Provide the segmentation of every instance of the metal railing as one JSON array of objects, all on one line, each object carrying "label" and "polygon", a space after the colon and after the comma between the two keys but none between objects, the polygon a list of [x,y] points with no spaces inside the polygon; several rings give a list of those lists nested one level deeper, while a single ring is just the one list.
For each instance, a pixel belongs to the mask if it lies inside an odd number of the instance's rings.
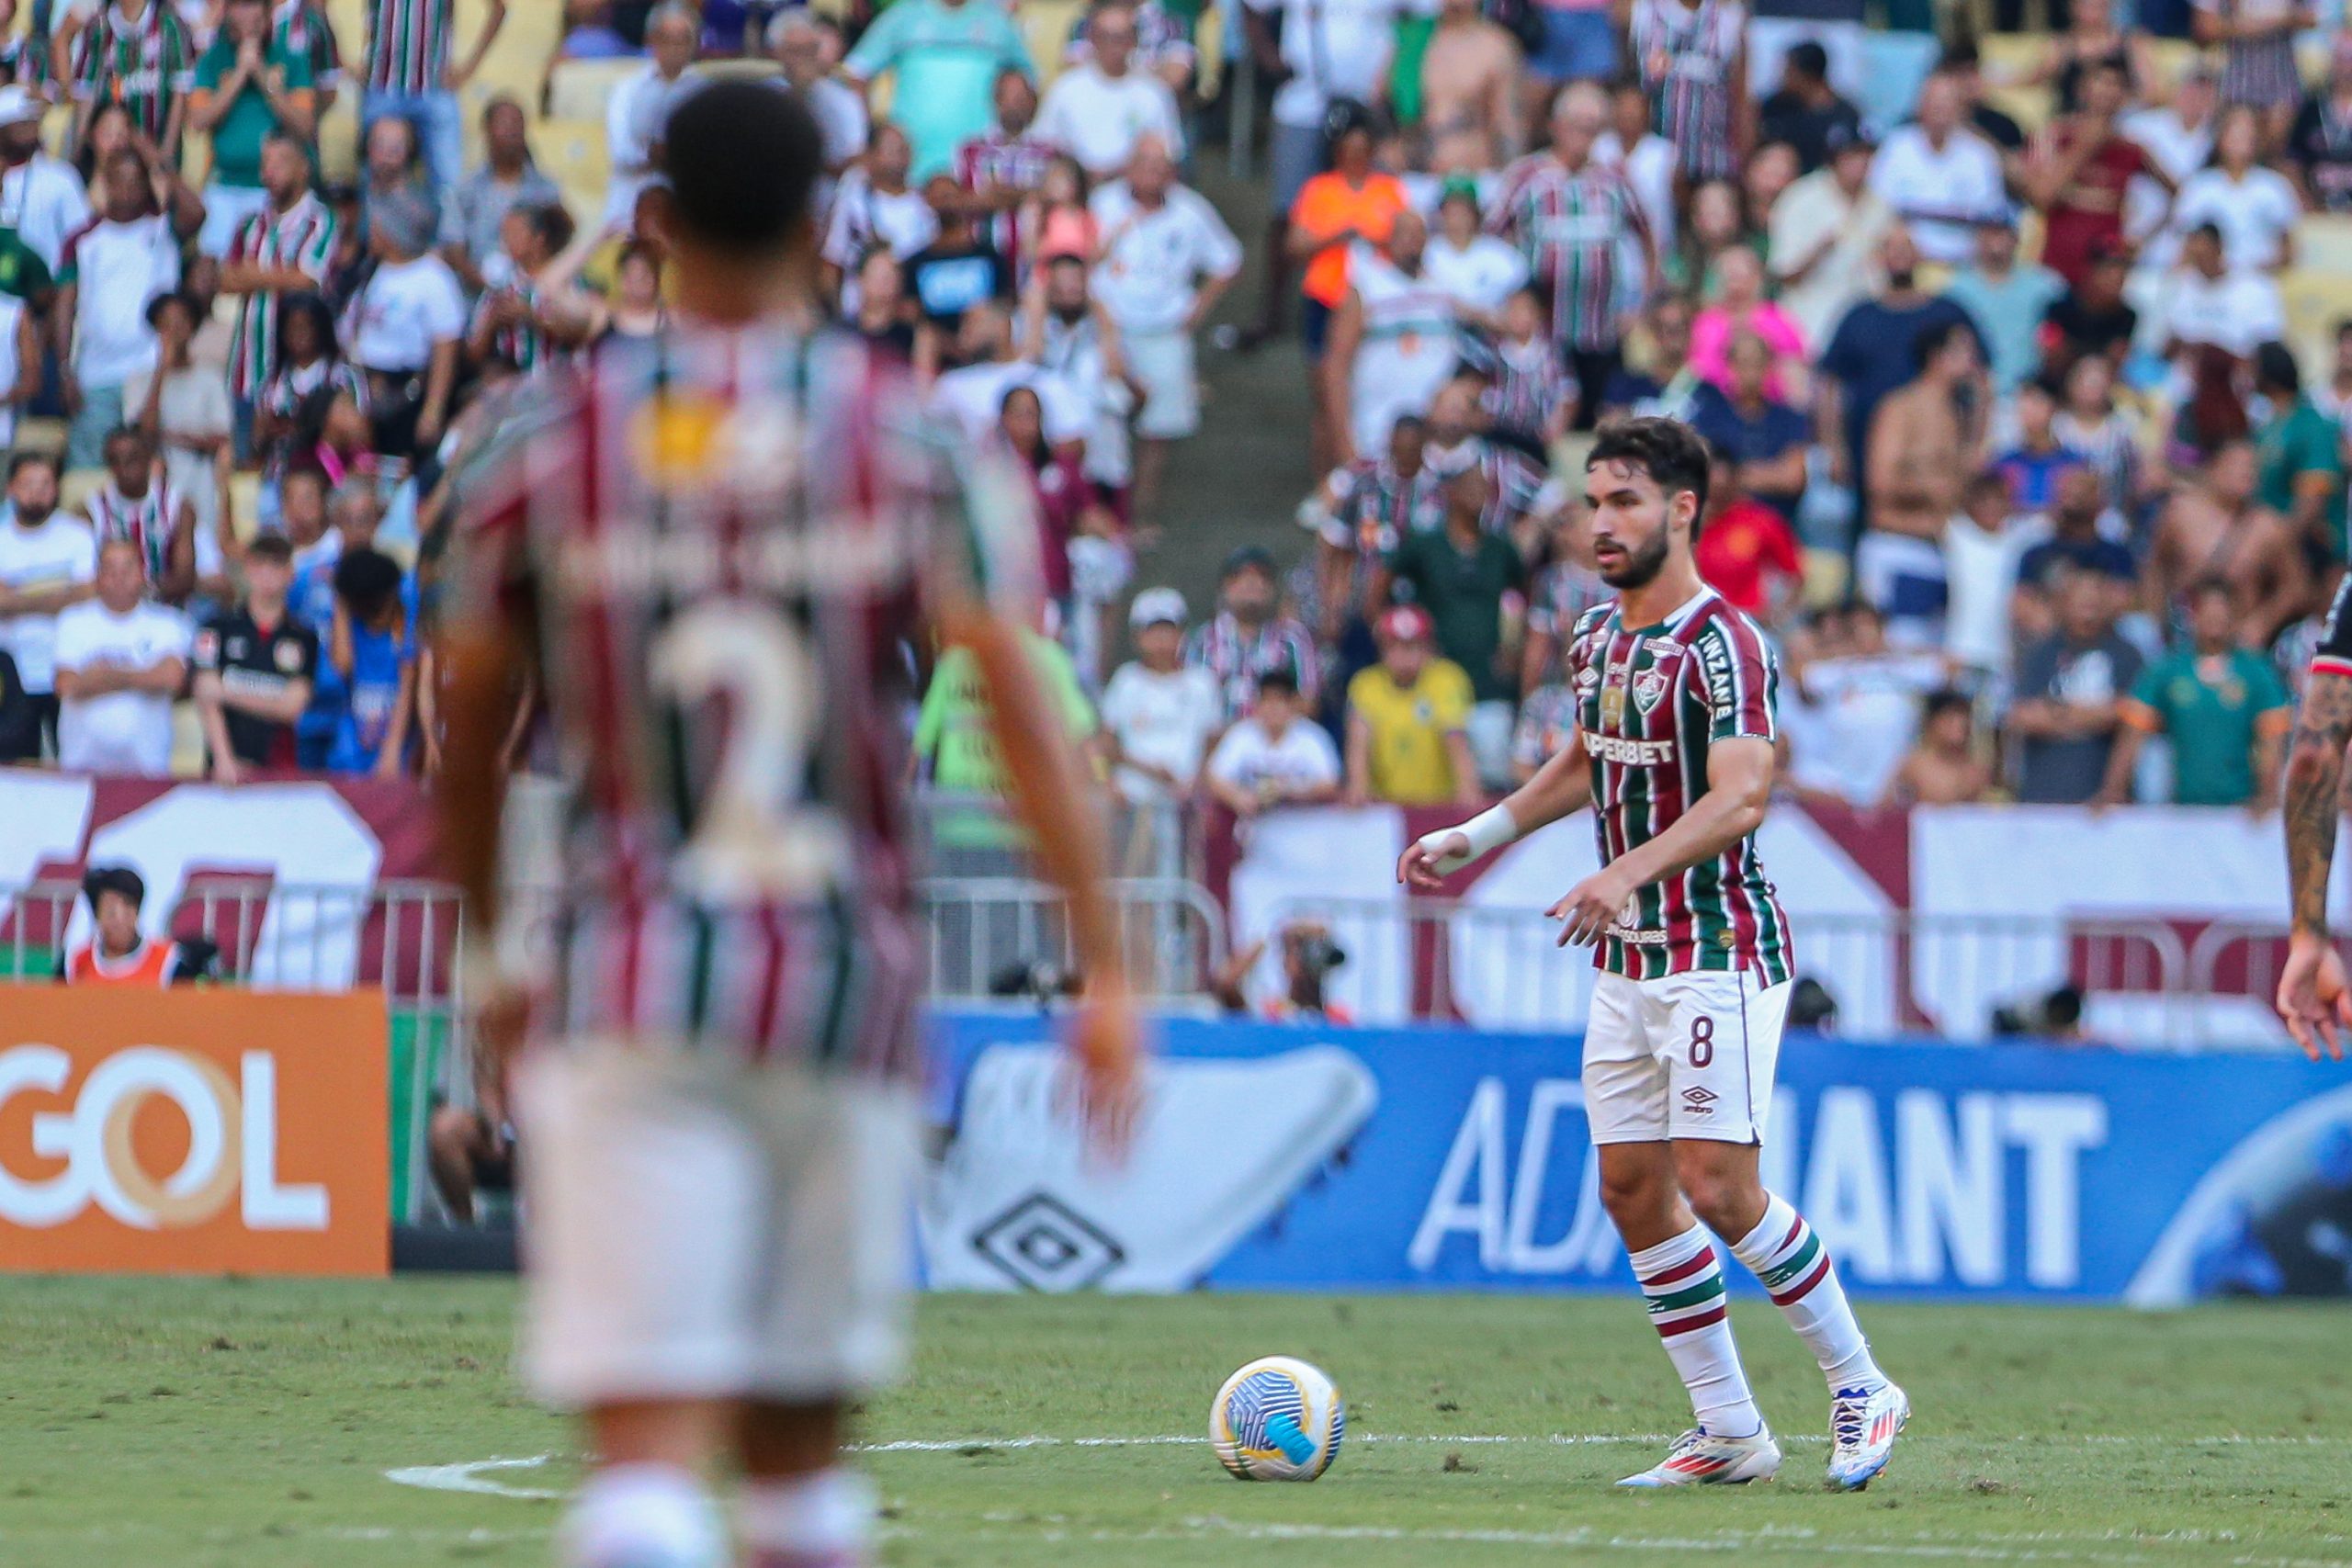
[{"label": "metal railing", "polygon": [[[1048,978],[1039,967],[1068,976],[1077,963],[1059,894],[1050,886],[1022,876],[934,877],[920,886],[929,926],[929,989],[933,997],[964,998],[1027,994],[1031,982]],[[1132,982],[1139,997],[1152,1000],[1183,1000],[1203,995],[1226,958],[1223,913],[1204,887],[1178,877],[1114,878],[1105,886]]]},{"label": "metal railing", "polygon": [[[2163,921],[2092,919],[1791,913],[1799,974],[1820,981],[1838,1006],[1840,1032],[1860,1035],[1929,1032],[1962,1041],[1990,1036],[1996,1010],[2030,1005],[2062,984],[2078,987],[2098,1010],[2132,1018],[2132,1038],[2180,1048],[2206,1043],[2210,998],[2196,993],[2190,959],[2178,932]],[[1587,1016],[1595,974],[1588,955],[1557,948],[1558,925],[1534,908],[1490,908],[1440,899],[1396,901],[1295,896],[1279,899],[1233,934],[1237,944],[1303,919],[1323,922],[1351,961],[1331,981],[1332,991],[1364,1021],[1456,1018],[1494,1027],[1574,1028]]]}]

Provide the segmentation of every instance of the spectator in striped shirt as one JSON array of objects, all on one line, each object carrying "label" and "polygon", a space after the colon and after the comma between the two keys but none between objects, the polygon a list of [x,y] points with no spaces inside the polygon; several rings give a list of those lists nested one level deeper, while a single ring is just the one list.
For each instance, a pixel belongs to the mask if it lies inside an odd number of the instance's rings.
[{"label": "spectator in striped shirt", "polygon": [[461,174],[462,135],[458,94],[480,68],[504,23],[507,0],[484,0],[482,27],[463,63],[453,63],[456,0],[368,0],[368,39],[361,115],[363,133],[388,116],[409,120],[417,132],[431,186],[437,194],[455,185]]},{"label": "spectator in striped shirt", "polygon": [[185,24],[169,0],[109,0],[86,16],[71,10],[51,39],[52,70],[56,80],[73,82],[76,103],[74,141],[78,144],[98,106],[119,102],[128,110],[135,129],[176,162],[197,56]]},{"label": "spectator in striped shirt", "polygon": [[561,308],[560,292],[543,283],[554,261],[571,243],[574,225],[560,203],[525,205],[510,210],[503,219],[501,254],[492,259],[486,288],[476,303],[469,335],[469,354],[477,364],[499,357],[526,374],[548,365],[551,351],[574,346],[578,338],[575,314]]},{"label": "spectator in striped shirt", "polygon": [[519,209],[561,203],[561,189],[535,164],[527,137],[528,123],[520,103],[503,95],[492,98],[482,112],[483,164],[444,195],[440,240],[442,254],[470,292],[478,292],[493,281],[485,275],[493,267],[503,240],[507,217]]},{"label": "spectator in striped shirt", "polygon": [[1206,668],[1218,682],[1228,724],[1242,716],[1255,699],[1261,679],[1278,670],[1288,672],[1306,712],[1315,712],[1319,690],[1319,662],[1314,638],[1304,625],[1281,612],[1276,569],[1268,551],[1247,546],[1230,554],[1220,575],[1218,613],[1191,634],[1185,648],[1185,663]]},{"label": "spectator in striped shirt", "polygon": [[270,198],[262,177],[263,151],[271,137],[285,133],[307,143],[314,130],[314,97],[307,59],[288,54],[273,39],[266,0],[229,0],[220,30],[197,63],[188,110],[189,126],[211,138],[212,162],[205,194],[206,218],[199,243],[206,254],[224,255],[245,218],[267,209]]},{"label": "spectator in striped shirt", "polygon": [[281,317],[288,299],[322,288],[334,248],[335,224],[333,214],[310,188],[310,163],[304,144],[282,129],[264,141],[260,175],[266,205],[245,218],[231,240],[221,275],[221,290],[240,297],[232,333],[228,383],[235,415],[239,458],[251,457],[254,412],[263,384],[276,365]]},{"label": "spectator in striped shirt", "polygon": [[1577,428],[1590,428],[1611,379],[1623,366],[1619,272],[1622,239],[1630,236],[1640,250],[1645,296],[1658,288],[1658,254],[1641,202],[1621,172],[1595,162],[1592,150],[1608,119],[1608,96],[1588,82],[1563,88],[1554,107],[1551,149],[1524,156],[1510,166],[1490,211],[1487,228],[1516,244],[1535,280],[1550,291],[1555,333],[1563,345],[1578,388]]},{"label": "spectator in striped shirt", "polygon": [[1057,151],[1031,132],[1040,100],[1035,87],[1023,71],[1009,65],[999,73],[994,89],[995,124],[956,150],[955,175],[978,209],[989,217],[994,245],[1001,254],[1014,258],[1023,255],[1020,209],[1037,190]]}]

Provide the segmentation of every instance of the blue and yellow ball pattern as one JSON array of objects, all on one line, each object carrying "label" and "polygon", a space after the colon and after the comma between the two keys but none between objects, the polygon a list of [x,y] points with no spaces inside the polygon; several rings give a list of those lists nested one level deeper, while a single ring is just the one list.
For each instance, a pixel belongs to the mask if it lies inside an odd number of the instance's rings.
[{"label": "blue and yellow ball pattern", "polygon": [[1211,1411],[1212,1443],[1224,1468],[1238,1479],[1256,1481],[1312,1481],[1324,1473],[1337,1454],[1345,1433],[1345,1405],[1330,1378],[1310,1364],[1292,1358],[1272,1357],[1251,1362],[1233,1374],[1220,1390]]}]

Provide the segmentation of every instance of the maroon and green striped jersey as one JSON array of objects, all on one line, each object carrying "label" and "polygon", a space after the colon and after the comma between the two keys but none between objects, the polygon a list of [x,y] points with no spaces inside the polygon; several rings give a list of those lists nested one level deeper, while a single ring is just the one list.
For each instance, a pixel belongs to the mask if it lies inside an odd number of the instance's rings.
[{"label": "maroon and green striped jersey", "polygon": [[[1739,738],[1776,739],[1778,671],[1772,650],[1755,624],[1707,587],[1658,625],[1628,627],[1615,601],[1596,606],[1580,616],[1569,649],[1568,675],[1590,772],[1600,857],[1606,864],[1667,830],[1707,788],[1708,756],[1713,744]],[[1787,923],[1749,835],[1713,859],[1638,890],[1612,923],[1596,954],[1598,966],[1637,981],[1695,971],[1752,972],[1770,986],[1789,978],[1793,969]]]},{"label": "maroon and green striped jersey", "polygon": [[1637,196],[1621,171],[1591,161],[1572,171],[1548,150],[1522,156],[1504,171],[1500,191],[1489,207],[1486,228],[1516,246],[1537,283],[1550,291],[1554,336],[1569,347],[1583,352],[1605,351],[1619,344],[1620,239],[1647,230],[1647,220]]},{"label": "maroon and green striped jersey", "polygon": [[440,93],[452,59],[456,0],[367,0],[367,44],[364,87],[370,91],[413,94]]},{"label": "maroon and green striped jersey", "polygon": [[[268,206],[245,217],[235,229],[226,260],[268,268],[300,270],[322,287],[335,249],[336,225],[333,210],[313,193],[306,191],[283,213]],[[241,295],[232,332],[229,385],[233,397],[254,399],[278,365],[278,331],[285,293],[255,290]]]},{"label": "maroon and green striped jersey", "polygon": [[854,1071],[900,1075],[912,1067],[923,945],[905,778],[911,658],[943,608],[979,596],[1018,605],[1035,593],[1035,526],[1023,485],[928,421],[904,372],[847,333],[682,323],[650,340],[609,339],[579,365],[553,364],[514,393],[495,445],[458,474],[462,520],[447,616],[506,618],[533,639],[571,789],[560,876],[556,964],[542,1025],[561,1035],[678,1040],[750,1058],[793,1055]]},{"label": "maroon and green striped jersey", "polygon": [[[116,3],[103,5],[76,39],[75,96],[91,104],[121,103],[141,132],[161,143],[174,107],[192,88],[197,51],[171,0],[149,0],[142,14],[131,17]],[[175,155],[176,149],[165,148],[166,156]]]}]

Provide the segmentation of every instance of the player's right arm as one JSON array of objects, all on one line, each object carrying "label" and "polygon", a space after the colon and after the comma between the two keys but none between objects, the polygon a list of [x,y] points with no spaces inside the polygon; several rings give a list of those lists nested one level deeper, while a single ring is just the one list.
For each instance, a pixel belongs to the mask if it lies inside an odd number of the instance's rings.
[{"label": "player's right arm", "polygon": [[2324,1047],[2330,1056],[2343,1057],[2337,1026],[2352,1027],[2352,993],[2348,993],[2343,964],[2331,941],[2326,917],[2328,885],[2335,841],[2345,751],[2352,738],[2352,664],[2328,650],[2344,637],[2345,594],[2340,589],[2329,619],[2329,634],[2309,676],[2286,768],[2284,806],[2292,918],[2290,949],[2275,1003],[2291,1035],[2312,1059],[2319,1060]]},{"label": "player's right arm", "polygon": [[1591,799],[1590,762],[1578,728],[1572,729],[1566,744],[1537,769],[1534,775],[1500,803],[1461,825],[1430,833],[1408,845],[1397,863],[1397,880],[1410,886],[1433,890],[1442,877],[1511,842],[1533,833],[1583,808]]}]

